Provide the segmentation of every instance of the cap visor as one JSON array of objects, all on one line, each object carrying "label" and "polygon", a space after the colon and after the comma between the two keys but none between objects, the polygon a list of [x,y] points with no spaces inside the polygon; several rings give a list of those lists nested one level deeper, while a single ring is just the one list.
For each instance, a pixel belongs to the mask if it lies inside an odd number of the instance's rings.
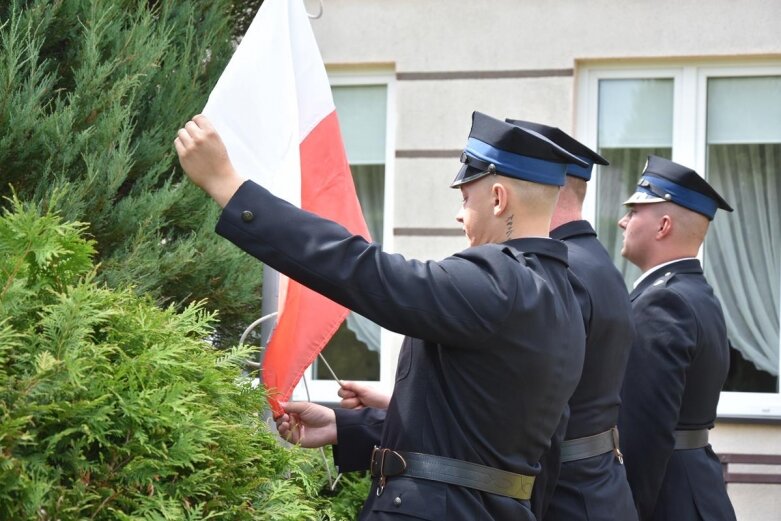
[{"label": "cap visor", "polygon": [[468,165],[469,164],[464,164],[450,185],[451,188],[455,188],[478,179],[489,174],[491,172],[481,170]]},{"label": "cap visor", "polygon": [[638,204],[658,203],[663,202],[667,202],[665,199],[652,195],[642,192],[634,192],[631,197],[622,203],[623,205]]}]

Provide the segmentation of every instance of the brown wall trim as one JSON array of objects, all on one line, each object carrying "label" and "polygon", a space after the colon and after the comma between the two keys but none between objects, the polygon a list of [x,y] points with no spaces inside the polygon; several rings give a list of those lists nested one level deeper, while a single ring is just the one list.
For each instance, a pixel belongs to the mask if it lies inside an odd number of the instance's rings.
[{"label": "brown wall trim", "polygon": [[532,78],[555,77],[570,77],[574,75],[574,69],[569,68],[565,69],[541,69],[519,70],[452,71],[434,72],[397,72],[396,79],[400,81],[419,81],[442,80],[502,79],[509,78]]},{"label": "brown wall trim", "polygon": [[464,232],[460,229],[456,228],[427,228],[399,227],[394,229],[394,235],[399,236],[435,237],[440,237],[463,236]]},{"label": "brown wall trim", "polygon": [[462,149],[446,150],[426,150],[422,149],[418,150],[414,149],[409,149],[405,150],[396,150],[395,155],[396,158],[413,158],[417,159],[422,158],[435,158],[458,159],[462,153]]}]

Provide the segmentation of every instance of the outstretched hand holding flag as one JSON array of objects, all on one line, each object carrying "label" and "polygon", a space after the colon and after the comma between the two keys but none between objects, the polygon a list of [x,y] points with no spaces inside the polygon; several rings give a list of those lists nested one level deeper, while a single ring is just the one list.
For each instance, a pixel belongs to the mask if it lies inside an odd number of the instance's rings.
[{"label": "outstretched hand holding flag", "polygon": [[[204,112],[222,137],[234,167],[242,175],[262,185],[278,196],[304,209],[340,223],[352,232],[370,238],[359,204],[343,145],[328,79],[302,0],[265,0],[210,96]],[[345,318],[349,310],[280,274],[279,317],[263,359],[262,375],[275,416],[283,413],[278,402],[288,400],[306,368],[312,363]]]}]

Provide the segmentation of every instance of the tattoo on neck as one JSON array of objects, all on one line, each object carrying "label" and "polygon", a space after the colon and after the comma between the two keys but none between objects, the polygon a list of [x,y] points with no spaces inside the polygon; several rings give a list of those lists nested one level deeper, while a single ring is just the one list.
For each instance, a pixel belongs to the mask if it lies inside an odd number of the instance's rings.
[{"label": "tattoo on neck", "polygon": [[508,239],[511,237],[513,230],[513,221],[514,215],[511,215],[507,218],[506,223],[506,239]]}]

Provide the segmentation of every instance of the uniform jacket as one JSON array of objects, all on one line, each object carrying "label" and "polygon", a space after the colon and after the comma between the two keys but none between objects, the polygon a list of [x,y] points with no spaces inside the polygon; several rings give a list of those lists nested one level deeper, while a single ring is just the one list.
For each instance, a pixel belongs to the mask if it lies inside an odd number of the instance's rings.
[{"label": "uniform jacket", "polygon": [[[593,228],[587,221],[577,220],[562,225],[551,231],[551,237],[565,241],[568,248],[572,285],[580,305],[587,334],[585,361],[580,381],[569,403],[569,418],[564,439],[574,439],[601,433],[617,425],[621,390],[634,332],[629,298],[624,281],[606,250],[599,241]],[[554,440],[552,449],[544,461],[543,474],[551,475],[540,480],[540,484],[550,480],[555,487],[549,508],[544,516],[545,521],[606,520],[632,521],[637,519],[624,468],[613,453],[561,464],[557,480],[558,441]]]},{"label": "uniform jacket", "polygon": [[[562,411],[578,380],[583,362],[584,331],[577,303],[567,279],[566,245],[548,238],[529,238],[471,248],[438,262],[407,260],[402,255],[384,253],[379,246],[352,235],[341,226],[293,207],[252,182],[245,182],[225,207],[216,231],[268,265],[392,331],[406,335],[400,354],[394,391],[383,426],[381,442],[384,447],[460,459],[518,473],[535,474],[539,471],[538,461],[549,442]],[[362,519],[413,519],[448,520],[533,519],[527,502],[437,482],[400,477],[389,478],[382,495],[377,496],[373,486],[362,512]],[[357,458],[370,458],[364,446]],[[340,451],[352,450],[340,443]]]},{"label": "uniform jacket", "polygon": [[674,451],[674,431],[712,428],[716,418],[717,402],[729,368],[727,332],[721,306],[704,277],[700,263],[695,259],[684,259],[660,268],[645,278],[630,295],[636,328],[636,335],[625,377],[619,423],[627,474],[641,520],[735,520],[735,514],[727,495],[718,459],[710,447]]}]

